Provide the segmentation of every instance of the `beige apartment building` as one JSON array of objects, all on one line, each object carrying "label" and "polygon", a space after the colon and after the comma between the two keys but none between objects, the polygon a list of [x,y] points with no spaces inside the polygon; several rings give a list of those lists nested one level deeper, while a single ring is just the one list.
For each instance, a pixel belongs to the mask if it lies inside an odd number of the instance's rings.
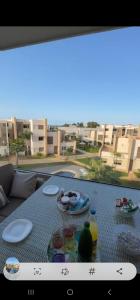
[{"label": "beige apartment building", "polygon": [[4,156],[9,155],[9,145],[8,130],[8,125],[6,120],[0,120],[0,156]]},{"label": "beige apartment building", "polygon": [[[131,127],[127,125],[124,126],[122,125],[103,124],[98,127],[94,128],[80,127],[74,126],[72,125],[68,127],[59,127],[59,129],[65,132],[65,135],[70,137],[71,139],[74,134],[77,137],[81,137],[81,140],[87,142],[92,142],[92,144],[99,143],[108,145],[112,145],[117,132],[119,132],[122,137],[124,134],[125,136],[127,127],[128,127],[129,130],[131,130]],[[133,125],[133,129],[135,128]]]},{"label": "beige apartment building", "polygon": [[[0,120],[0,156],[4,156],[9,155],[9,145],[11,140],[16,139],[16,138],[21,136],[23,133],[28,131],[31,132],[31,136],[30,140],[27,140],[26,143],[28,147],[28,153],[32,155],[36,155],[37,153],[41,153],[46,156],[50,154],[55,154],[59,156],[59,155],[63,154],[68,150],[66,149],[71,148],[73,153],[77,152],[76,151],[76,141],[72,140],[70,141],[66,141],[63,137],[63,132],[60,131],[62,130],[53,130],[49,128],[48,124],[46,119],[40,120],[30,120],[16,119],[15,117],[8,120]],[[21,154],[26,154],[25,152]]]},{"label": "beige apartment building", "polygon": [[131,135],[129,136],[127,135],[123,137],[116,137],[116,139],[112,147],[110,147],[104,146],[101,153],[101,157],[106,165],[114,166],[117,170],[129,172],[132,171],[132,172],[137,170],[140,169],[140,137]]}]

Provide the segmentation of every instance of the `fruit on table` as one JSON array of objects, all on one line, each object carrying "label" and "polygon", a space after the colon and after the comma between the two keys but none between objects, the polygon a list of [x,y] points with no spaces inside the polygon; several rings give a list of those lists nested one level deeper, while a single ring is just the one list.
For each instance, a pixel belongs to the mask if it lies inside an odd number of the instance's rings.
[{"label": "fruit on table", "polygon": [[121,207],[129,204],[127,203],[129,202],[127,198],[123,197],[124,198],[116,199],[116,207]]},{"label": "fruit on table", "polygon": [[70,192],[65,196],[71,197],[75,196],[76,198],[77,194],[74,192]]}]

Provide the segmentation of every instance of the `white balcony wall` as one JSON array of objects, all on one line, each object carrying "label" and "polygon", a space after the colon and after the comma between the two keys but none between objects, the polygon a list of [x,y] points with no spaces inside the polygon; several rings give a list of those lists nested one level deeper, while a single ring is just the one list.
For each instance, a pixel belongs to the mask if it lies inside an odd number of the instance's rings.
[{"label": "white balcony wall", "polygon": [[114,157],[114,154],[112,152],[102,151],[101,153],[101,157],[105,158],[105,157],[109,158],[107,157]]},{"label": "white balcony wall", "polygon": [[128,153],[129,149],[129,139],[124,137],[120,137],[118,140],[117,148],[117,152],[122,153]]},{"label": "white balcony wall", "polygon": [[0,156],[10,155],[9,154],[9,147],[7,146],[0,146]]},{"label": "white balcony wall", "polygon": [[54,154],[54,145],[48,145],[48,154]]}]

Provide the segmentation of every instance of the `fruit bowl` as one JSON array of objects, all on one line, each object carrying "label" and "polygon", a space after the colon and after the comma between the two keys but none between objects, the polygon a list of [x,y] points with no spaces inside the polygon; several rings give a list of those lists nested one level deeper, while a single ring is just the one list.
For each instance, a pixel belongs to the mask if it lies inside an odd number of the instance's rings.
[{"label": "fruit bowl", "polygon": [[57,199],[57,207],[58,207],[60,211],[65,212],[65,213],[75,215],[80,214],[84,212],[89,209],[90,203],[90,199],[88,195],[87,194],[83,194],[77,191],[67,191],[69,192],[62,193]]}]

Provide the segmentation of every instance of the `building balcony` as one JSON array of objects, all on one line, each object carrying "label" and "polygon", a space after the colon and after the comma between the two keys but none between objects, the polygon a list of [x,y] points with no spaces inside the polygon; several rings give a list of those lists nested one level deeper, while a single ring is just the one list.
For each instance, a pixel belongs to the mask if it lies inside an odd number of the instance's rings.
[{"label": "building balcony", "polygon": [[[134,214],[127,216],[121,213],[116,206],[116,199],[126,197],[132,200],[140,206],[140,190],[114,185],[105,184],[92,181],[78,179],[38,172],[18,170],[20,173],[25,175],[24,179],[30,175],[34,175],[37,180],[37,185],[33,192],[25,199],[18,197],[22,195],[17,195],[17,198],[10,196],[10,191],[8,186],[13,184],[10,177],[15,175],[16,170],[11,167],[6,170],[5,166],[0,168],[0,182],[10,202],[8,202],[6,206],[0,209],[0,247],[1,251],[0,262],[0,273],[2,271],[6,258],[9,257],[12,251],[12,256],[17,257],[22,262],[44,262],[48,261],[47,251],[50,239],[50,237],[56,228],[59,229],[63,224],[63,218],[65,214],[65,220],[79,226],[83,226],[84,222],[88,220],[89,214],[89,208],[93,208],[96,210],[97,222],[99,230],[99,262],[131,262],[137,267],[137,271],[140,272],[140,262],[137,257],[133,257],[128,254],[125,248],[121,248],[118,243],[118,239],[117,232],[119,232],[121,225],[123,229],[127,225],[134,230],[139,232],[140,228],[140,213],[139,208]],[[61,190],[68,191],[73,190],[88,195],[90,202],[90,206],[85,212],[78,215],[70,215],[62,213],[59,209],[57,203],[58,194],[48,196],[43,193],[43,188],[49,185],[55,185]],[[3,230],[7,227],[8,224],[17,219],[23,219],[25,218],[31,221],[33,225],[33,230],[27,238],[15,246],[15,244],[5,242],[2,237]],[[18,185],[16,192],[20,193],[19,187]]]}]

